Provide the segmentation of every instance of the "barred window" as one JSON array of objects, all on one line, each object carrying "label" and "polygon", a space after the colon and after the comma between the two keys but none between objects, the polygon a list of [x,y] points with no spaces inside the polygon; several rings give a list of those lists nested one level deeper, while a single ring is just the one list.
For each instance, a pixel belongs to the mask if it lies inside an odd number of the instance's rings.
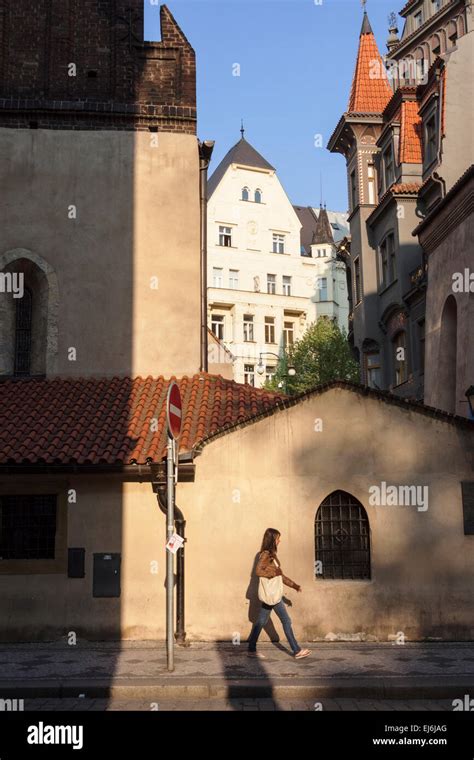
[{"label": "barred window", "polygon": [[32,292],[27,288],[25,288],[22,298],[18,299],[16,303],[15,351],[14,362],[14,372],[15,376],[30,376],[31,354],[32,312]]},{"label": "barred window", "polygon": [[57,495],[6,495],[0,497],[0,559],[55,559],[56,511]]},{"label": "barred window", "polygon": [[317,512],[315,522],[315,574],[317,579],[337,579],[360,580],[370,579],[370,547],[369,524],[366,512],[361,503],[351,495],[343,491],[335,491],[322,502]]}]

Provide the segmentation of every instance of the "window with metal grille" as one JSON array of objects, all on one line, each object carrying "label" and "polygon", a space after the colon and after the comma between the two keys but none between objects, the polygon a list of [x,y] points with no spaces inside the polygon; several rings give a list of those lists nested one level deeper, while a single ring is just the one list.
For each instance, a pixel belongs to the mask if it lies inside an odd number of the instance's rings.
[{"label": "window with metal grille", "polygon": [[370,579],[370,547],[369,524],[366,512],[361,503],[351,495],[343,491],[335,491],[322,502],[317,512],[315,522],[315,571],[317,579],[336,579],[359,580]]},{"label": "window with metal grille", "polygon": [[0,559],[55,559],[56,512],[57,500],[56,495],[6,495],[0,497]]},{"label": "window with metal grille", "polygon": [[32,292],[26,287],[22,297],[16,301],[15,349],[14,362],[14,372],[15,376],[26,376],[30,375],[31,355],[32,311]]}]

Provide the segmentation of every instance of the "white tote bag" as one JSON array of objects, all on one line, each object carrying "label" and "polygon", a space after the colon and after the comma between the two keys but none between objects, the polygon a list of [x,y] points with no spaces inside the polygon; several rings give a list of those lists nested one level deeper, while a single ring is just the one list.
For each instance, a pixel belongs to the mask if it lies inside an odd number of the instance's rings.
[{"label": "white tote bag", "polygon": [[277,604],[281,601],[283,594],[283,584],[282,575],[278,575],[273,578],[260,577],[259,582],[258,597],[264,603],[272,606]]}]

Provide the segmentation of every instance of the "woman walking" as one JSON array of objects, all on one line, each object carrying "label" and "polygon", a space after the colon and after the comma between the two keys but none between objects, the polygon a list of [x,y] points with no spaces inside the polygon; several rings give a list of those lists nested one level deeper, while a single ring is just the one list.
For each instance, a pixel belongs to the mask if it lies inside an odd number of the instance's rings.
[{"label": "woman walking", "polygon": [[291,625],[291,621],[282,598],[283,594],[283,583],[299,592],[303,591],[300,586],[282,573],[280,563],[277,557],[277,548],[281,538],[280,532],[269,527],[265,532],[256,569],[256,575],[260,578],[259,585],[259,597],[262,602],[262,606],[257,621],[254,625],[248,641],[248,656],[265,659],[265,655],[256,652],[257,641],[273,609],[281,620],[286,637],[296,659],[301,659],[310,655],[310,650],[301,648],[296,640]]}]

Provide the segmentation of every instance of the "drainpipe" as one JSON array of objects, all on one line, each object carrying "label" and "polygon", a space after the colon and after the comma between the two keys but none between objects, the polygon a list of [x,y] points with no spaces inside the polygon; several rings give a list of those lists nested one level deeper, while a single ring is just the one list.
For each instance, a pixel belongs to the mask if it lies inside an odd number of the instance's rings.
[{"label": "drainpipe", "polygon": [[[183,546],[177,551],[177,563],[176,578],[177,592],[175,641],[182,646],[191,646],[186,640],[185,623],[185,562],[184,549],[186,540],[185,535],[185,530],[186,522],[183,514],[179,507],[175,503],[174,508],[174,514],[176,530],[177,534],[184,539]],[[167,516],[167,491],[166,484],[162,483],[157,483],[152,486],[157,496],[158,506],[163,513]]]},{"label": "drainpipe", "polygon": [[200,262],[201,312],[200,311],[201,326],[200,349],[200,371],[208,372],[208,346],[207,323],[207,175],[214,145],[214,141],[199,142],[200,180],[200,245],[201,249]]}]

